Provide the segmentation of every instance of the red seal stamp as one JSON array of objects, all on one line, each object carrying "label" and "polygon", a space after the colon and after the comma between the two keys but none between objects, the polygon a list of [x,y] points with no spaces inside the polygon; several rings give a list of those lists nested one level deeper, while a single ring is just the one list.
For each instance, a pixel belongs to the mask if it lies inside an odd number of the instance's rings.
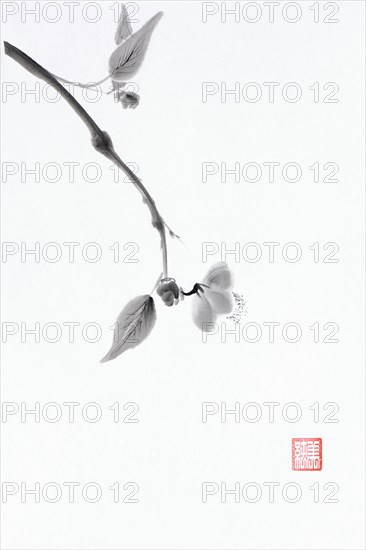
[{"label": "red seal stamp", "polygon": [[292,438],[292,470],[299,471],[318,471],[322,470],[322,438]]}]

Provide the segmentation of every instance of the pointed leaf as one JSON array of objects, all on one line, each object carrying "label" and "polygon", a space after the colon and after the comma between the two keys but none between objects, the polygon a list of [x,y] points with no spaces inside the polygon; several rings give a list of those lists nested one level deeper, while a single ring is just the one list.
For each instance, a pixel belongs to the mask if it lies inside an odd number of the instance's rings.
[{"label": "pointed leaf", "polygon": [[155,27],[160,20],[163,14],[162,12],[159,12],[149,20],[141,29],[130,36],[121,44],[117,48],[112,54],[109,61],[109,72],[111,75],[112,80],[119,82],[129,80],[134,76],[139,69],[145,56],[152,33]]},{"label": "pointed leaf", "polygon": [[118,45],[132,34],[132,29],[129,18],[127,10],[124,4],[122,4],[121,9],[122,9],[120,18],[116,32],[115,37],[115,41],[117,45]]},{"label": "pointed leaf", "polygon": [[156,318],[156,312],[153,298],[149,295],[141,295],[128,302],[118,317],[115,326],[113,342],[111,348],[105,357],[100,361],[103,363],[116,358],[128,349],[138,346],[141,342],[147,338],[155,324]]}]

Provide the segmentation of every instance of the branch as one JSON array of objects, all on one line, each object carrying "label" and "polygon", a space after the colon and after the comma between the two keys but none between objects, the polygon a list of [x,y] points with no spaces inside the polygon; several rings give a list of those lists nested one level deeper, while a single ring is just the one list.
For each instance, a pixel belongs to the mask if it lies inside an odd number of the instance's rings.
[{"label": "branch", "polygon": [[167,249],[165,229],[165,224],[163,219],[158,211],[154,201],[143,184],[130,168],[125,164],[115,151],[110,137],[107,132],[101,130],[84,108],[79,103],[57,80],[52,74],[19,49],[7,42],[4,43],[5,54],[12,58],[32,74],[48,83],[51,86],[63,97],[85,124],[90,132],[92,144],[96,151],[102,154],[109,159],[121,169],[131,180],[142,196],[148,207],[151,213],[152,219],[152,225],[156,228],[160,235],[163,265],[163,277],[167,277]]}]

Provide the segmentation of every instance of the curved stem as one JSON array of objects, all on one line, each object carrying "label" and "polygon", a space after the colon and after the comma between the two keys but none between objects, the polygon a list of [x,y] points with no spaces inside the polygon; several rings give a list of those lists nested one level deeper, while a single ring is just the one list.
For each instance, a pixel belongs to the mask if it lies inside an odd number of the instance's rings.
[{"label": "curved stem", "polygon": [[162,253],[163,271],[164,278],[168,276],[167,251],[165,224],[151,196],[145,187],[136,175],[122,160],[115,151],[110,136],[98,126],[92,118],[87,112],[78,102],[58,81],[54,76],[26,54],[8,42],[4,42],[5,50],[6,55],[7,55],[16,61],[32,74],[43,80],[56,89],[60,94],[64,98],[85,124],[89,130],[91,135],[93,147],[99,152],[114,162],[131,180],[135,187],[139,190],[151,213],[152,219],[152,225],[156,228],[160,235]]},{"label": "curved stem", "polygon": [[168,276],[167,249],[165,226],[166,225],[157,208],[155,202],[141,181],[136,175],[122,160],[114,150],[110,150],[104,155],[115,163],[118,167],[124,171],[126,175],[130,178],[133,184],[139,191],[147,205],[151,213],[152,219],[152,224],[159,232],[161,240],[161,244],[163,264],[163,277],[165,278]]}]

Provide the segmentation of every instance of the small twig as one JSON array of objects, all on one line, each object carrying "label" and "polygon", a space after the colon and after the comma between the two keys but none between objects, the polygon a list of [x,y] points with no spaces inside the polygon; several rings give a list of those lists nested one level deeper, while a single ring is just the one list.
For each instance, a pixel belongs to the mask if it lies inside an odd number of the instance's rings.
[{"label": "small twig", "polygon": [[151,292],[150,293],[151,296],[155,291],[157,288],[163,277],[163,273],[161,272]]},{"label": "small twig", "polygon": [[73,109],[85,124],[90,131],[92,144],[95,149],[113,162],[130,178],[134,185],[139,191],[150,210],[152,218],[152,225],[156,228],[160,235],[163,265],[163,274],[164,278],[168,276],[167,257],[167,249],[165,228],[165,224],[163,219],[158,211],[154,201],[143,184],[130,168],[125,164],[115,151],[110,137],[107,132],[103,131],[99,127],[86,111],[79,103],[60,83],[53,75],[22,51],[7,42],[4,42],[5,54],[15,60],[33,75],[43,80],[58,91]]},{"label": "small twig", "polygon": [[62,83],[70,84],[77,87],[84,88],[92,88],[97,86],[107,81],[111,76],[110,74],[106,77],[97,82],[93,82],[91,83],[85,84],[78,82],[71,81],[64,78],[58,76],[52,73],[51,74],[60,82],[64,82]]}]

